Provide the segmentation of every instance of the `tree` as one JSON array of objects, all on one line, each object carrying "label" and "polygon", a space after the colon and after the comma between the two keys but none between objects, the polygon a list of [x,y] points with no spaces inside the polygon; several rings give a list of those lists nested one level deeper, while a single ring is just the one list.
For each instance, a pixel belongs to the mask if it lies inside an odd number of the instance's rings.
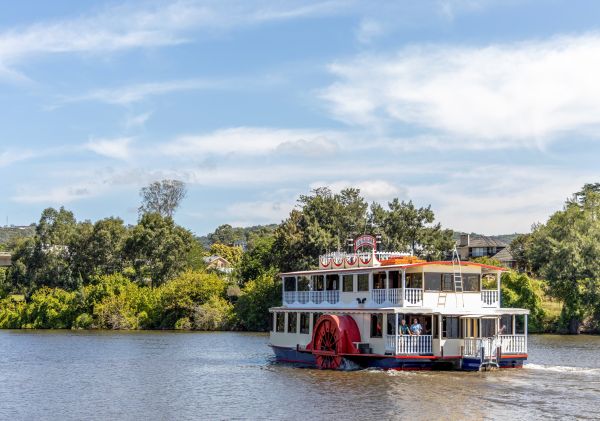
[{"label": "tree", "polygon": [[588,317],[594,314],[598,316],[600,305],[600,220],[598,216],[600,211],[600,194],[589,189],[581,199],[567,201],[564,209],[553,214],[545,224],[540,224],[534,227],[527,252],[527,256],[535,273],[548,281],[550,294],[564,301],[561,317],[562,321],[570,333],[578,333],[582,322]]},{"label": "tree", "polygon": [[100,220],[93,224],[87,222],[78,225],[78,233],[72,247],[72,251],[73,271],[79,275],[86,283],[94,275],[107,275],[121,272],[125,266],[125,260],[123,254],[123,249],[127,235],[127,229],[124,225],[123,220],[111,217]]},{"label": "tree", "polygon": [[240,327],[246,330],[255,331],[264,331],[268,330],[269,324],[269,318],[273,315],[268,312],[268,308],[281,305],[281,283],[278,277],[272,272],[263,274],[256,279],[246,283],[241,295],[235,305],[235,309]]},{"label": "tree", "polygon": [[154,182],[140,190],[140,194],[142,198],[142,203],[139,209],[140,216],[147,213],[157,213],[164,217],[172,217],[181,202],[186,194],[186,188],[184,182],[177,180],[163,180]]},{"label": "tree", "polygon": [[29,291],[33,290],[36,286],[54,286],[72,289],[77,286],[78,280],[73,274],[71,263],[71,254],[77,235],[77,223],[72,212],[68,211],[62,207],[58,210],[49,207],[43,211],[36,228],[34,237],[18,242],[13,253],[13,260],[14,264],[11,268],[11,277],[13,285],[17,285]]},{"label": "tree", "polygon": [[529,330],[533,332],[538,332],[543,330],[544,319],[545,313],[541,305],[543,292],[541,282],[533,279],[525,274],[520,274],[513,271],[509,271],[502,274],[501,279],[502,306],[507,307],[526,308],[530,310],[529,320],[530,326]]},{"label": "tree", "polygon": [[510,251],[512,255],[515,260],[516,265],[516,269],[521,272],[531,272],[531,265],[527,253],[530,246],[531,236],[530,234],[520,234],[511,241],[510,246]]},{"label": "tree", "polygon": [[186,268],[188,256],[191,250],[194,239],[192,234],[188,230],[176,225],[171,217],[164,217],[157,213],[148,213],[143,215],[138,225],[134,227],[124,246],[125,255],[133,264],[136,279],[141,282],[149,280],[152,286],[156,286],[175,276]]},{"label": "tree", "polygon": [[384,245],[387,249],[408,252],[430,260],[443,258],[449,253],[453,246],[452,231],[442,229],[440,223],[434,224],[435,216],[430,206],[417,208],[412,202],[399,201],[397,198],[388,203],[388,212],[381,208],[376,208],[377,219],[384,234]]},{"label": "tree", "polygon": [[346,249],[345,241],[348,237],[352,237],[364,232],[368,220],[367,215],[368,205],[360,195],[360,190],[351,188],[342,190],[339,194],[333,194],[330,189],[323,187],[313,190],[311,195],[301,195],[298,201],[300,208],[292,210],[289,217],[276,229],[273,249],[277,251],[276,259],[281,270],[296,270],[307,269],[314,266],[319,255],[329,251]]},{"label": "tree", "polygon": [[227,260],[232,266],[237,266],[242,258],[243,251],[241,247],[236,246],[232,246],[218,243],[216,243],[211,246],[210,251],[211,254],[220,256]]},{"label": "tree", "polygon": [[275,265],[273,247],[275,240],[274,236],[269,236],[254,240],[251,248],[246,252],[242,256],[239,269],[240,277],[243,282],[253,279],[255,279],[267,272],[273,272]]}]

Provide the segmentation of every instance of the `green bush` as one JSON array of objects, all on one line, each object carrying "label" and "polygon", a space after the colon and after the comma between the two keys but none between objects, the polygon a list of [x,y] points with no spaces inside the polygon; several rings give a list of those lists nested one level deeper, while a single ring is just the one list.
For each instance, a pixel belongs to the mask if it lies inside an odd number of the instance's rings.
[{"label": "green bush", "polygon": [[193,320],[193,329],[206,331],[225,330],[229,329],[232,326],[234,317],[233,305],[220,297],[212,296],[207,302],[198,306],[194,309]]},{"label": "green bush", "polygon": [[176,321],[175,326],[174,326],[176,330],[191,330],[192,326],[192,324],[189,318],[187,317],[183,317]]},{"label": "green bush", "polygon": [[87,313],[82,313],[76,318],[73,324],[73,329],[89,329],[92,327],[93,323],[93,317]]},{"label": "green bush", "polygon": [[269,307],[277,306],[281,305],[281,283],[274,273],[270,272],[262,275],[255,279],[247,282],[244,287],[241,295],[238,299],[235,305],[235,312],[237,316],[237,323],[242,329],[254,331],[264,331],[268,330],[269,322]]}]

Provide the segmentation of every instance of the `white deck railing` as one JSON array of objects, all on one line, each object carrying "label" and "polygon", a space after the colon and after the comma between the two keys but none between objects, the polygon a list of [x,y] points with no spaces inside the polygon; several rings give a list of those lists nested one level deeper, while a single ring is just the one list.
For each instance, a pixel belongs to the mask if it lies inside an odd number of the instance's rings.
[{"label": "white deck railing", "polygon": [[301,304],[305,304],[309,302],[310,300],[310,291],[298,291],[297,294],[297,302]]},{"label": "white deck railing", "polygon": [[527,342],[526,335],[522,334],[516,335],[499,335],[497,340],[501,349],[503,354],[522,353],[527,353]]},{"label": "white deck railing", "polygon": [[464,338],[464,346],[463,355],[471,357],[481,357],[481,350],[483,346],[485,356],[483,357],[488,358],[496,353],[497,348],[501,348],[502,354],[527,353],[527,340],[526,335],[522,334],[517,335],[502,335],[486,338]]},{"label": "white deck railing", "polygon": [[418,288],[405,288],[405,292],[404,296],[405,300],[407,306],[420,306],[422,305],[423,297],[423,293],[422,289]]},{"label": "white deck railing", "polygon": [[432,335],[400,335],[396,337],[395,335],[386,335],[386,350],[394,352],[397,355],[407,355],[432,354]]},{"label": "white deck railing", "polygon": [[372,301],[378,304],[382,304],[386,299],[386,290],[384,289],[374,289],[371,291]]},{"label": "white deck railing", "polygon": [[315,304],[319,304],[323,302],[324,300],[324,291],[310,291],[310,297],[311,301]]},{"label": "white deck railing", "polygon": [[332,290],[328,291],[324,291],[325,293],[324,301],[325,301],[331,304],[334,304],[339,302],[340,293],[336,290]]},{"label": "white deck railing", "polygon": [[284,294],[284,302],[290,304],[296,301],[296,292],[294,291],[285,291]]},{"label": "white deck railing", "polygon": [[401,288],[390,288],[388,291],[388,301],[393,304],[400,304],[401,302]]},{"label": "white deck railing", "polygon": [[498,307],[499,305],[499,295],[498,290],[482,290],[481,292],[481,296],[482,306],[485,307]]},{"label": "white deck railing", "polygon": [[496,347],[495,338],[465,338],[464,341],[463,356],[482,358],[482,347],[484,351],[484,358],[488,358],[496,354]]}]

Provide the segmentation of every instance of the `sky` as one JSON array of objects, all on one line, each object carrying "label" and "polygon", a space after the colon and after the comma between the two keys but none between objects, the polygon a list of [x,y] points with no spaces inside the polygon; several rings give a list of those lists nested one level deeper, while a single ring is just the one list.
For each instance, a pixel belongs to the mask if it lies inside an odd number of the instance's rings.
[{"label": "sky", "polygon": [[178,179],[186,182],[188,193],[174,219],[200,236],[225,223],[240,226],[281,222],[296,204],[298,196],[325,185],[334,191],[357,186],[367,200],[385,203],[396,197],[431,207],[444,228],[488,234],[528,232],[534,223],[543,222],[584,184],[600,180],[600,1],[519,0],[273,1],[258,0],[101,2],[22,0],[3,4],[0,24],[0,224],[27,225],[38,220],[43,208],[65,206],[80,220],[119,216],[127,223],[136,223],[140,188],[159,179]]}]

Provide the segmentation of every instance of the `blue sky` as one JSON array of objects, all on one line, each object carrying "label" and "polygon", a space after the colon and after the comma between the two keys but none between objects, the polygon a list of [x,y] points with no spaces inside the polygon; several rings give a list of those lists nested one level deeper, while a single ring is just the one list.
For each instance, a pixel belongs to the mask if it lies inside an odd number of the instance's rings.
[{"label": "blue sky", "polygon": [[27,1],[6,3],[0,21],[0,224],[27,224],[37,221],[44,207],[65,205],[81,220],[117,215],[129,223],[136,222],[140,188],[153,180],[176,178],[187,182],[188,194],[175,220],[200,235],[211,231],[220,224],[247,225],[278,222],[285,218],[300,195],[325,184],[336,190],[349,186],[359,187],[369,201],[385,202],[396,197],[432,207],[445,227],[491,234],[528,231],[532,223],[544,220],[586,182],[600,182],[600,2],[456,0],[366,2],[334,1],[224,1],[129,2]]}]

